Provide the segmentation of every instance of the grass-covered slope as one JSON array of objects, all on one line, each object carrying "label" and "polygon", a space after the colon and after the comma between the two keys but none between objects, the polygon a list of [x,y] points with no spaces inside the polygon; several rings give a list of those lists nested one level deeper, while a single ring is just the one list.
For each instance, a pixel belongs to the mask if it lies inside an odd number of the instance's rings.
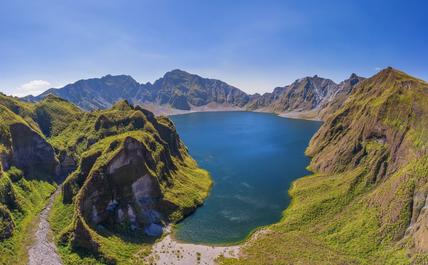
[{"label": "grass-covered slope", "polygon": [[27,180],[22,171],[14,167],[4,173],[1,169],[1,162],[0,164],[0,254],[0,264],[26,264],[28,261],[28,250],[33,242],[33,240],[30,236],[35,224],[34,218],[43,208],[49,197],[56,188],[56,184],[49,184],[48,182],[35,180]]},{"label": "grass-covered slope", "polygon": [[[180,220],[198,206],[207,195],[212,182],[206,170],[199,169],[196,163],[188,154],[187,149],[181,142],[172,122],[164,116],[154,117],[153,113],[131,105],[125,100],[106,110],[89,111],[81,116],[58,135],[49,140],[60,157],[73,160],[77,168],[64,182],[61,197],[54,205],[51,222],[57,236],[61,253],[67,263],[81,262],[85,259],[107,262],[129,262],[130,258],[141,248],[142,244],[151,240],[147,234],[159,234],[166,221],[174,222]],[[64,220],[63,215],[69,216]],[[124,253],[123,248],[129,249]]]},{"label": "grass-covered slope", "polygon": [[166,221],[178,221],[200,204],[207,195],[212,182],[207,171],[198,168],[197,164],[188,154],[186,147],[181,142],[172,122],[166,116],[156,117],[150,112],[128,104],[126,100],[118,103],[108,110],[100,110],[84,113],[68,101],[50,94],[36,104],[24,103],[14,98],[0,94],[0,221],[0,264],[28,263],[27,252],[32,243],[31,232],[38,222],[34,218],[41,210],[57,186],[55,182],[70,174],[63,186],[63,191],[55,202],[51,219],[51,225],[57,237],[61,254],[66,264],[82,264],[131,262],[134,254],[145,255],[141,248],[153,238],[147,234],[160,234]]},{"label": "grass-covered slope", "polygon": [[0,94],[0,153],[1,157],[0,168],[0,254],[0,264],[9,264],[16,263],[25,265],[28,261],[28,248],[32,245],[31,231],[34,226],[33,219],[43,208],[46,203],[47,199],[56,188],[55,180],[57,179],[56,170],[58,163],[52,148],[45,139],[38,124],[34,120],[35,116],[34,105],[21,102],[15,98]]},{"label": "grass-covered slope", "polygon": [[[281,222],[270,227],[270,232],[247,248],[246,257],[240,264],[292,264],[300,262],[306,264],[428,264],[427,224],[428,218],[426,203],[428,191],[427,151],[428,83],[396,70],[388,68],[359,84],[350,98],[321,128],[312,139],[306,153],[313,158],[309,168],[315,174],[295,181],[289,193],[293,199],[291,205],[284,213]],[[226,259],[226,263],[235,262]]]},{"label": "grass-covered slope", "polygon": [[80,119],[83,114],[78,108],[78,107],[59,97],[50,94],[41,101],[33,106],[35,116],[34,120],[36,121],[40,128],[43,134],[48,138],[50,138],[58,135],[72,123]]}]

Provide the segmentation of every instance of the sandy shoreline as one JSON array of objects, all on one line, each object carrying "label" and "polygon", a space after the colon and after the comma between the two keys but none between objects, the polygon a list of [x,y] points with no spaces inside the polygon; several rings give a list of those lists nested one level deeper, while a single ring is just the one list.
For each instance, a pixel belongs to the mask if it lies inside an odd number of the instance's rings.
[{"label": "sandy shoreline", "polygon": [[183,243],[177,241],[169,234],[160,241],[154,244],[152,250],[152,254],[145,258],[145,262],[161,265],[166,264],[215,264],[214,260],[221,254],[225,257],[232,258],[238,258],[241,250],[241,245],[229,246],[214,246]]},{"label": "sandy shoreline", "polygon": [[160,241],[156,243],[152,246],[152,253],[148,256],[144,258],[144,262],[160,265],[171,264],[177,265],[181,264],[185,265],[192,264],[216,264],[215,260],[221,255],[227,258],[238,258],[243,256],[242,248],[252,243],[252,241],[269,232],[269,229],[262,229],[255,232],[250,239],[246,240],[245,243],[237,245],[221,246],[215,246],[186,243],[176,241],[170,233]]}]

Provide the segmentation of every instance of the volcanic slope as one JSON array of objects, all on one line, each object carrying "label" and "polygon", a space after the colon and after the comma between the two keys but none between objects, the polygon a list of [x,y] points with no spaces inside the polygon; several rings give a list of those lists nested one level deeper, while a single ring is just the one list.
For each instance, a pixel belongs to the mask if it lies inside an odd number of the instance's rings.
[{"label": "volcanic slope", "polygon": [[36,216],[48,202],[50,195],[54,192],[61,177],[69,175],[62,188],[62,192],[55,201],[50,219],[51,227],[55,234],[60,253],[65,263],[100,262],[106,263],[129,262],[142,247],[162,233],[165,223],[178,221],[195,209],[207,195],[212,182],[207,171],[198,168],[197,164],[188,154],[187,149],[180,140],[173,123],[165,116],[154,117],[153,113],[131,105],[125,100],[114,105],[108,110],[83,112],[66,100],[50,94],[37,104],[24,103],[15,98],[0,94],[0,151],[2,155],[0,173],[0,249],[2,253],[0,263],[5,264],[13,262],[28,263],[28,250],[34,241],[31,236],[32,228],[37,226]]},{"label": "volcanic slope", "polygon": [[60,167],[53,148],[46,140],[39,126],[35,121],[36,117],[35,105],[21,102],[17,99],[0,94],[0,152],[1,156],[0,169],[0,253],[0,264],[10,264],[14,263],[23,264],[29,261],[28,250],[33,242],[31,235],[32,229],[37,222],[34,218],[48,202],[49,196],[56,190]]},{"label": "volcanic slope", "polygon": [[[311,140],[306,154],[313,158],[309,168],[315,174],[296,180],[289,192],[293,199],[290,207],[284,211],[282,220],[277,224],[270,226],[270,231],[263,237],[256,240],[245,249],[245,258],[238,262],[242,264],[293,264],[298,262],[309,264],[428,264],[427,222],[428,168],[428,83],[391,68],[387,68],[357,86],[347,102],[329,118]],[[220,259],[227,264],[238,263],[236,260]]]},{"label": "volcanic slope", "polygon": [[[67,263],[78,263],[85,259],[106,263],[129,262],[145,243],[149,243],[162,233],[165,223],[178,221],[195,209],[207,195],[212,183],[207,171],[198,168],[197,164],[189,155],[186,148],[181,141],[172,122],[165,116],[156,117],[149,111],[131,105],[125,99],[106,110],[88,111],[80,119],[70,125],[58,135],[50,138],[50,142],[57,152],[59,159],[69,167],[71,173],[63,185],[62,193],[53,206],[51,221],[63,260]],[[64,221],[64,214],[70,217]]]}]

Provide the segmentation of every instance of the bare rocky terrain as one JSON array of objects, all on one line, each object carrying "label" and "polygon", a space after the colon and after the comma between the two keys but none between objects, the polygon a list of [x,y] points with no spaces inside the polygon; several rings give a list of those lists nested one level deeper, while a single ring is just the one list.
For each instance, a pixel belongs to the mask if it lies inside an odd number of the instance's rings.
[{"label": "bare rocky terrain", "polygon": [[54,238],[53,233],[50,228],[50,224],[48,220],[49,215],[56,196],[61,190],[61,186],[59,186],[55,192],[50,198],[50,202],[39,215],[40,219],[39,225],[37,229],[36,235],[36,239],[34,243],[29,250],[29,260],[28,265],[52,265],[63,264],[57,248],[54,242]]}]

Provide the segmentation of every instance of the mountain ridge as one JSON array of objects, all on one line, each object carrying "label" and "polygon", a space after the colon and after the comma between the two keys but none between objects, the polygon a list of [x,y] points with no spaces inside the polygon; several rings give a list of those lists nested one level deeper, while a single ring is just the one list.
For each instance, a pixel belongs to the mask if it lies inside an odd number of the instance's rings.
[{"label": "mountain ridge", "polygon": [[[162,114],[170,114],[194,111],[239,110],[270,112],[279,114],[291,112],[296,113],[302,118],[316,118],[324,108],[328,108],[328,102],[332,101],[331,95],[337,94],[344,88],[329,79],[321,78],[317,76],[298,79],[291,85],[275,88],[272,93],[250,95],[237,88],[217,79],[203,78],[197,75],[188,73],[179,69],[175,69],[167,73],[153,83],[140,84],[130,76],[124,75],[115,76],[107,75],[101,78],[95,78],[77,81],[59,89],[50,89],[37,96],[26,96],[20,100],[33,103],[40,101],[50,93],[66,99],[85,111],[108,108],[123,99],[127,99],[131,104],[138,105],[151,110],[157,115]],[[299,115],[306,112],[313,112],[312,117]],[[365,78],[357,77],[358,82]],[[356,85],[352,84],[351,90]]]}]

